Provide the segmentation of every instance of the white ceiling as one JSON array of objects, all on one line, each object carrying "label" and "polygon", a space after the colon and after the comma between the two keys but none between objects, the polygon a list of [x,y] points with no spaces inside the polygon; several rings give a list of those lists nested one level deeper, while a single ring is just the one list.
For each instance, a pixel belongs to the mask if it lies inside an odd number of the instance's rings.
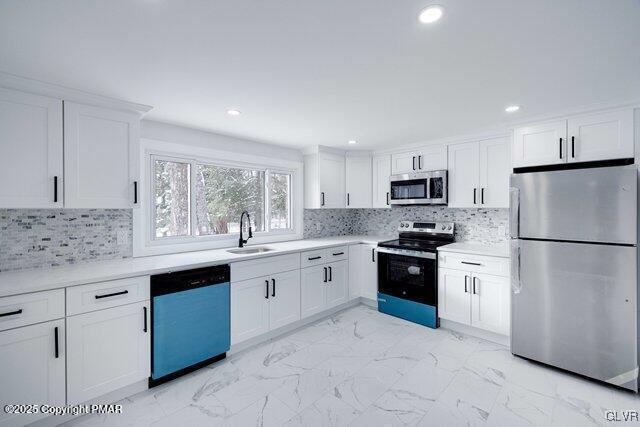
[{"label": "white ceiling", "polygon": [[[0,70],[155,107],[147,118],[295,147],[319,144],[346,147],[348,139],[358,139],[357,148],[370,148],[423,141],[471,132],[505,123],[504,106],[516,102],[524,107],[515,117],[544,114],[592,103],[640,97],[640,2],[636,0],[435,0],[445,8],[445,17],[433,26],[418,23],[417,13],[431,0],[83,0],[1,0],[0,5]],[[239,118],[226,115],[229,107],[243,111]]]}]

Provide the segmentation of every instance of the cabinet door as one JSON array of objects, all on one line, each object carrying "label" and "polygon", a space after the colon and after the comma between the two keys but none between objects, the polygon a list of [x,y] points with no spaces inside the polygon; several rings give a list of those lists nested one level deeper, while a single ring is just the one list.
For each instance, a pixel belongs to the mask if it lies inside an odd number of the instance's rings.
[{"label": "cabinet door", "polygon": [[287,325],[300,319],[300,270],[296,270],[274,275],[270,277],[271,287],[271,291],[269,301],[269,314],[270,318],[269,325],[271,330]]},{"label": "cabinet door", "polygon": [[434,146],[423,147],[416,153],[417,157],[416,162],[417,170],[424,171],[442,170],[447,168],[447,145],[432,145]]},{"label": "cabinet door", "polygon": [[363,273],[361,278],[362,296],[373,301],[377,301],[378,285],[378,267],[377,260],[378,256],[375,250],[378,245],[366,244],[362,246],[362,251],[361,253],[362,257]]},{"label": "cabinet door", "polygon": [[509,177],[511,172],[510,151],[510,140],[507,136],[479,141],[479,202],[483,207],[494,208],[509,208]]},{"label": "cabinet door", "polygon": [[417,163],[417,153],[413,151],[407,152],[392,154],[392,174],[399,174],[410,173],[414,172],[418,170]]},{"label": "cabinet door", "polygon": [[448,177],[449,181],[448,194],[448,203],[449,207],[461,208],[478,207],[480,202],[479,175],[479,151],[477,142],[469,142],[465,143],[449,145],[448,150]]},{"label": "cabinet door", "polygon": [[269,331],[269,306],[270,284],[269,277],[259,277],[257,278],[231,283],[231,344],[233,345],[253,337],[260,335]]},{"label": "cabinet door", "polygon": [[63,151],[62,104],[61,100],[8,90],[0,88],[0,208],[48,208],[63,207]]},{"label": "cabinet door", "polygon": [[68,404],[78,404],[147,378],[150,374],[150,322],[149,301],[116,307],[70,317],[67,318],[68,338],[67,342],[68,358],[67,393]]},{"label": "cabinet door", "polygon": [[[63,319],[0,332],[0,404],[2,408],[7,404],[27,404],[34,403],[61,406],[65,404],[65,321]],[[40,416],[18,415],[8,414],[0,410],[0,426],[18,426],[29,424]],[[58,341],[58,353],[56,358],[56,328]]]},{"label": "cabinet door", "polygon": [[438,305],[439,317],[449,320],[455,321],[463,324],[470,325],[471,321],[470,298],[471,274],[463,271],[440,268],[438,274]]},{"label": "cabinet door", "polygon": [[347,204],[348,208],[372,208],[372,158],[368,157],[346,157],[346,182]]},{"label": "cabinet door", "polygon": [[301,317],[304,318],[323,311],[326,307],[326,297],[328,278],[328,271],[324,265],[317,266],[301,269]]},{"label": "cabinet door", "polygon": [[362,254],[362,249],[364,245],[360,244],[350,245],[348,251],[349,249],[349,299],[351,300],[360,297],[362,292],[363,271]]},{"label": "cabinet door", "polygon": [[510,326],[509,318],[510,314],[510,299],[509,278],[475,273],[473,276],[471,286],[472,299],[471,314],[471,325],[480,328],[504,335],[508,335]]},{"label": "cabinet door", "polygon": [[65,206],[72,208],[131,208],[135,202],[134,185],[138,174],[139,118],[137,114],[116,111],[73,103],[65,102],[64,126],[65,134],[64,166],[65,172]]},{"label": "cabinet door", "polygon": [[324,194],[324,201],[323,208],[342,208],[346,206],[345,185],[345,160],[344,156],[337,155],[329,153],[319,153],[319,166],[320,188],[321,195]]},{"label": "cabinet door", "polygon": [[348,260],[345,260],[332,263],[326,265],[329,270],[329,279],[327,285],[327,308],[335,307],[348,301],[348,278],[349,280],[348,264]]},{"label": "cabinet door", "polygon": [[560,121],[544,123],[515,129],[512,151],[512,163],[513,167],[521,167],[558,164],[566,162],[568,156],[566,140],[567,132],[567,123],[564,119]]},{"label": "cabinet door", "polygon": [[379,155],[373,157],[373,197],[372,208],[390,208],[389,198],[390,184],[389,178],[391,174],[391,155]]},{"label": "cabinet door", "polygon": [[568,140],[569,144],[568,157],[568,162],[578,162],[628,158],[634,158],[633,109],[589,115],[575,118],[568,119]]}]

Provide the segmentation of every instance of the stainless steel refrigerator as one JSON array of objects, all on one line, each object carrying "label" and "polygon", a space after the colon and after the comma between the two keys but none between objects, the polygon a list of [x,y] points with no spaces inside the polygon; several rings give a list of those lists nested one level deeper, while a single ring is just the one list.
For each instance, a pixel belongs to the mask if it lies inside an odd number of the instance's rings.
[{"label": "stainless steel refrigerator", "polygon": [[637,215],[637,166],[622,166],[511,174],[510,206],[512,306],[511,321],[511,350],[514,354],[636,391],[638,386]]}]

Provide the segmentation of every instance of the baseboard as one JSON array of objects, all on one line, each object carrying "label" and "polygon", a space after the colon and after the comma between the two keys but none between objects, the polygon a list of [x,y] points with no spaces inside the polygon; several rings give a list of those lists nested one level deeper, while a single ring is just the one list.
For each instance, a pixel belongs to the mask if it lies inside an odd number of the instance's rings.
[{"label": "baseboard", "polygon": [[309,324],[328,317],[338,312],[357,305],[361,304],[361,298],[354,298],[354,299],[325,311],[299,320],[290,324],[264,334],[231,346],[231,347],[227,354],[229,356],[245,350],[249,348],[268,341],[280,336],[291,333]]},{"label": "baseboard", "polygon": [[442,328],[472,336],[479,338],[509,347],[510,345],[510,336],[498,334],[492,332],[480,329],[449,320],[443,319],[441,317],[440,322],[441,329]]},{"label": "baseboard", "polygon": [[[101,396],[82,403],[82,405],[101,404],[111,404],[119,401],[123,399],[134,395],[148,389],[148,379],[143,380]],[[82,414],[80,415],[68,415],[56,416],[54,415],[42,418],[30,424],[29,427],[54,427],[86,414]]]},{"label": "baseboard", "polygon": [[359,299],[361,303],[377,310],[378,308],[378,304],[377,300],[370,299],[365,297],[360,297]]}]

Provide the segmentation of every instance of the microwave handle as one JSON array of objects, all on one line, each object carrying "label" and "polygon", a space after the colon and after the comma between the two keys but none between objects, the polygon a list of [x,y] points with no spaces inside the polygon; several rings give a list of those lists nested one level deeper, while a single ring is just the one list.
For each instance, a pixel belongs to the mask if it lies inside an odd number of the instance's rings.
[{"label": "microwave handle", "polygon": [[431,179],[433,178],[427,178],[426,181],[426,194],[427,200],[431,199],[431,190],[430,192],[431,186]]}]

